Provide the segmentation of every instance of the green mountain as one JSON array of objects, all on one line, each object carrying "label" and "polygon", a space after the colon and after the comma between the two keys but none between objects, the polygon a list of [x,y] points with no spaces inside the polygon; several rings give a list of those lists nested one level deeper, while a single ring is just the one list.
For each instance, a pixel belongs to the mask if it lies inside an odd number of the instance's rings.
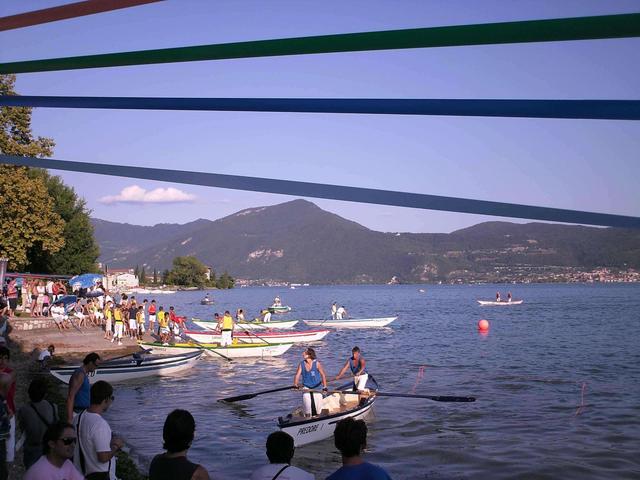
[{"label": "green mountain", "polygon": [[640,230],[609,229],[536,223],[520,224],[505,222],[488,222],[447,234],[383,233],[375,231],[326,211],[305,200],[295,200],[280,205],[247,209],[216,221],[200,220],[183,225],[167,224],[144,227],[94,220],[96,234],[102,250],[101,261],[112,267],[127,267],[146,264],[148,268],[169,269],[174,256],[194,255],[217,272],[228,271],[235,277],[243,279],[317,283],[386,283],[394,276],[402,282],[465,281],[496,281],[503,279],[505,273],[518,276],[537,275],[550,269],[589,270],[599,267],[627,269],[640,267]]}]

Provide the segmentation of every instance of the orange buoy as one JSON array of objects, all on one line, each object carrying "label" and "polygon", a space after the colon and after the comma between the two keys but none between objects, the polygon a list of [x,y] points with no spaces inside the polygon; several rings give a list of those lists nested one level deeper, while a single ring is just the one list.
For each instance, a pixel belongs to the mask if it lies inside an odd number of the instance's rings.
[{"label": "orange buoy", "polygon": [[489,324],[488,320],[484,319],[482,319],[478,321],[478,330],[482,332],[485,332],[489,330]]}]

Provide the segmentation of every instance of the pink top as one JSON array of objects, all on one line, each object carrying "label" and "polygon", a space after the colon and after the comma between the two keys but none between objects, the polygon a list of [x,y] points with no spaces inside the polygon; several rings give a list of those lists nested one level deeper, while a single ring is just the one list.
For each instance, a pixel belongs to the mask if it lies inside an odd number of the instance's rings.
[{"label": "pink top", "polygon": [[70,460],[66,460],[61,468],[59,468],[50,463],[45,455],[42,455],[38,461],[29,468],[25,475],[24,480],[84,480],[83,476],[76,468]]}]

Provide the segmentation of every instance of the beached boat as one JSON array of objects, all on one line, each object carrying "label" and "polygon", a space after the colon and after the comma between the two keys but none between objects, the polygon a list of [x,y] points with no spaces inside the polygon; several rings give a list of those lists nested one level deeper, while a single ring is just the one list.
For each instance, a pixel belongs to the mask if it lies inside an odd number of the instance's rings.
[{"label": "beached boat", "polygon": [[283,355],[294,343],[280,343],[276,344],[260,343],[259,344],[239,343],[223,347],[216,343],[183,342],[168,345],[164,345],[159,342],[139,342],[140,346],[146,349],[151,349],[153,353],[171,353],[204,351],[205,356],[220,358],[222,357],[233,358],[267,357]]},{"label": "beached boat", "polygon": [[[239,342],[246,343],[284,343],[282,342],[304,343],[320,341],[331,331],[327,329],[319,329],[296,332],[280,331],[256,331],[256,333],[252,333],[242,330],[242,327],[236,327],[233,334],[233,338],[238,339]],[[200,343],[219,343],[221,339],[221,332],[210,330],[187,330],[182,333],[188,337]]]},{"label": "beached boat", "polygon": [[324,398],[322,403],[320,415],[312,417],[304,417],[300,408],[285,416],[278,419],[278,428],[292,436],[296,447],[327,439],[332,437],[337,423],[344,418],[352,417],[357,420],[367,416],[377,397],[372,393],[376,390],[371,390],[367,396],[361,396],[350,389],[339,393],[334,393]]},{"label": "beached boat", "polygon": [[[238,323],[245,329],[257,329],[261,330],[268,329],[292,329],[298,322],[298,320],[290,320],[288,321],[255,322],[246,322]],[[215,330],[217,327],[217,322],[203,320],[196,318],[192,318],[192,321],[198,326],[207,330]]]},{"label": "beached boat", "polygon": [[289,306],[272,306],[267,308],[268,311],[273,314],[284,314],[289,312],[293,309]]},{"label": "beached boat", "polygon": [[320,326],[336,328],[358,328],[381,327],[388,325],[397,319],[399,317],[396,316],[392,317],[366,318],[357,318],[336,320],[332,319],[324,320],[302,320],[307,324],[313,326]]},{"label": "beached boat", "polygon": [[501,301],[491,301],[477,300],[478,303],[483,306],[502,306],[515,305],[519,305],[523,303],[523,300]]},{"label": "beached boat", "polygon": [[[192,368],[196,361],[203,355],[203,351],[194,351],[190,352],[174,352],[170,355],[147,355],[133,354],[129,358],[102,362],[94,373],[89,375],[90,384],[100,380],[111,382],[118,382],[146,377],[154,375],[169,375],[182,370]],[[71,376],[80,366],[71,366],[49,369],[52,375],[67,384]]]}]

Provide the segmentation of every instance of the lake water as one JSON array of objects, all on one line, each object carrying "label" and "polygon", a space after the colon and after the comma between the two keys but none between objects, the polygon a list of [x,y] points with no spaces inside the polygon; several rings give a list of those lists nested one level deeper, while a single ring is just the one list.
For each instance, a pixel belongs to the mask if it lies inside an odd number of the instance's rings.
[{"label": "lake water", "polygon": [[[154,297],[166,308],[173,304],[179,314],[204,318],[241,307],[253,315],[279,293],[284,304],[293,306],[294,312],[277,318],[324,318],[333,300],[345,305],[352,317],[399,315],[399,319],[387,328],[334,331],[314,346],[329,376],[335,376],[355,344],[360,348],[383,391],[435,395],[476,396],[476,403],[441,403],[428,400],[379,397],[369,418],[367,459],[386,468],[394,479],[557,478],[569,479],[640,478],[640,285],[562,285],[404,286],[360,286],[280,288],[246,288],[213,292],[216,306],[199,306],[203,292],[182,292]],[[252,470],[267,462],[263,447],[268,434],[278,428],[276,419],[300,403],[300,393],[288,392],[265,395],[234,405],[219,404],[216,399],[290,384],[305,346],[297,344],[281,358],[227,362],[211,358],[199,362],[196,368],[179,376],[149,379],[142,383],[116,385],[116,401],[106,416],[114,431],[124,437],[141,464],[147,466],[153,455],[162,451],[162,426],[167,414],[175,408],[188,409],[196,419],[197,433],[189,458],[206,466],[213,479],[248,478]],[[293,463],[323,479],[340,466],[340,457],[331,440],[296,449]],[[524,305],[504,307],[480,307],[475,300],[494,298],[498,289],[505,297],[508,288]],[[482,317],[492,324],[487,335],[479,334],[476,325]]]}]

